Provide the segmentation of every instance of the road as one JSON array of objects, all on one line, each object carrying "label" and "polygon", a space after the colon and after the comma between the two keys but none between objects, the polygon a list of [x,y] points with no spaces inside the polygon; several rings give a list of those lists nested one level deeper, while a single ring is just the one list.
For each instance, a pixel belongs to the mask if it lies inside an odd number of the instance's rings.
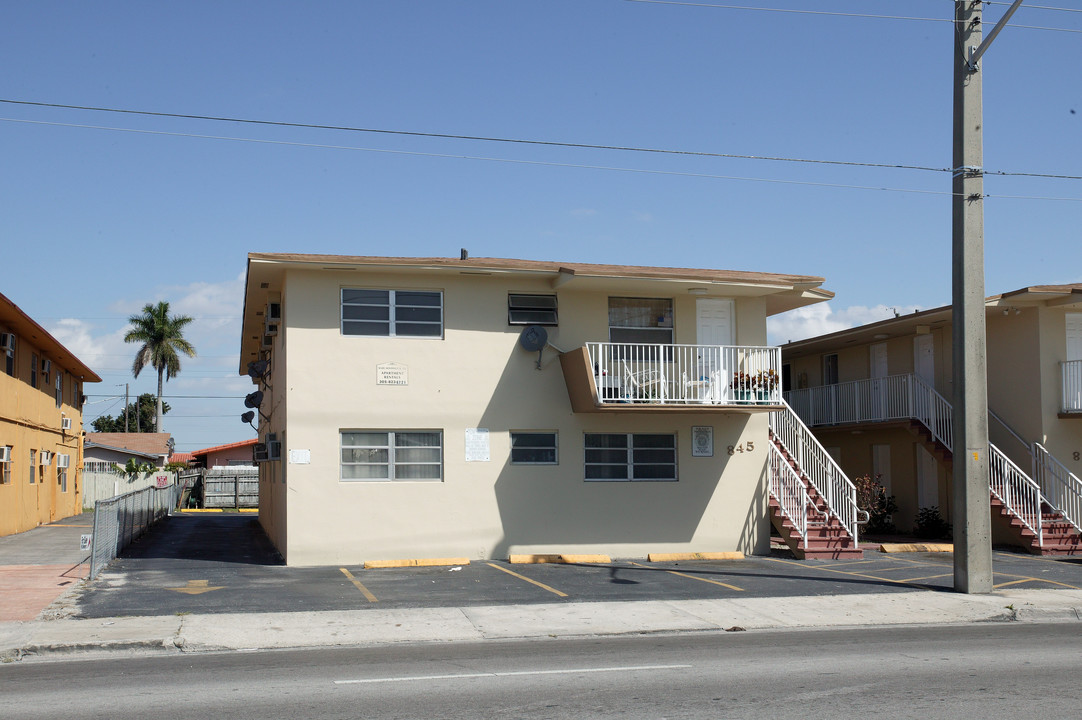
[{"label": "road", "polygon": [[601,718],[958,717],[1077,717],[1081,692],[1077,679],[1077,660],[1082,649],[1082,624],[1058,625],[986,624],[954,627],[832,630],[807,632],[741,632],[518,642],[393,646],[375,648],[154,656],[16,663],[0,667],[5,718],[300,718]]}]

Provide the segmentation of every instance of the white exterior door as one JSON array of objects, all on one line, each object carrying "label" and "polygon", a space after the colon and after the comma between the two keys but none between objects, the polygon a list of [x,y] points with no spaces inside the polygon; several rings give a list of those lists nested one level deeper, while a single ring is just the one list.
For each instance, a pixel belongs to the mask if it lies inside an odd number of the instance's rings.
[{"label": "white exterior door", "polygon": [[885,492],[888,497],[892,494],[891,473],[890,445],[884,444],[874,444],[872,448],[873,477],[878,477],[880,483],[884,488]]},{"label": "white exterior door", "polygon": [[934,340],[932,335],[917,335],[914,339],[914,362],[915,374],[929,384],[934,387],[935,368],[934,357]]},{"label": "white exterior door", "polygon": [[918,446],[918,494],[918,508],[939,506],[938,481],[938,465],[935,457],[922,446]]},{"label": "white exterior door", "polygon": [[869,345],[870,378],[882,378],[887,376],[887,344],[883,342]]},{"label": "white exterior door", "polygon": [[873,420],[885,419],[885,414],[887,402],[886,393],[886,383],[881,380],[887,376],[887,346],[885,342],[869,345],[869,376],[872,381],[870,385],[870,392],[868,400],[870,404],[869,411]]},{"label": "white exterior door", "polygon": [[733,344],[733,301],[727,299],[705,298],[699,298],[696,303],[697,319],[697,343],[701,345],[718,345],[727,346]]},{"label": "white exterior door", "polygon": [[1066,313],[1066,347],[1067,353],[1066,357],[1067,361],[1082,360],[1082,313]]}]

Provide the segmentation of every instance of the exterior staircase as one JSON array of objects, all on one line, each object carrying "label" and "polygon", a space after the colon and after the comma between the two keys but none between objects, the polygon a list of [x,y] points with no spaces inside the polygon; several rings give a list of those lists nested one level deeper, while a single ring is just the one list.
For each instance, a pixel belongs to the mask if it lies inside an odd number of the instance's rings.
[{"label": "exterior staircase", "polygon": [[[1003,518],[1019,545],[1035,555],[1082,555],[1082,482],[1037,442],[1029,451],[1033,461],[1032,477],[1021,469],[993,444],[989,445],[988,463],[991,511]],[[796,403],[813,424],[838,425],[893,421],[908,421],[910,430],[920,438],[926,448],[944,465],[952,465],[952,405],[917,375],[901,375],[855,382],[815,389],[830,394],[822,398],[814,398],[807,389]],[[1005,425],[1020,442],[1026,443]]]},{"label": "exterior staircase", "polygon": [[797,559],[828,559],[863,558],[863,553],[858,544],[857,529],[859,512],[856,507],[855,488],[792,410],[787,405],[785,410],[771,413],[769,436],[771,441],[769,466],[770,490],[768,501],[771,523]]}]

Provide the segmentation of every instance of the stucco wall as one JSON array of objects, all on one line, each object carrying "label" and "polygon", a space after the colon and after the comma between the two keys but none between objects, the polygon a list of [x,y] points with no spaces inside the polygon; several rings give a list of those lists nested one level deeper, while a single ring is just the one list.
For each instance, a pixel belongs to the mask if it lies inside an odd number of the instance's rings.
[{"label": "stucco wall", "polygon": [[[348,272],[290,271],[284,287],[283,325],[275,352],[287,356],[283,403],[275,406],[274,424],[288,407],[288,434],[282,455],[292,450],[310,450],[310,464],[282,464],[286,482],[261,485],[261,521],[291,565],[353,563],[376,559],[457,555],[480,559],[520,552],[606,552],[619,557],[678,550],[767,550],[765,462],[767,446],[766,416],[692,413],[669,415],[572,413],[556,350],[546,349],[541,371],[536,368],[537,354],[523,351],[517,343],[522,328],[507,325],[507,292],[552,293],[550,284],[525,277],[439,275],[426,282],[421,274],[363,280]],[[343,429],[419,429],[443,431],[443,482],[340,482],[339,432]],[[445,339],[343,337],[339,331],[339,289],[344,286],[443,290]],[[673,483],[583,482],[584,432],[674,432],[677,437],[679,481]],[[608,296],[672,297],[662,292],[624,288],[580,291],[573,284],[558,291],[560,327],[549,328],[550,343],[563,350],[607,339]],[[509,460],[509,430],[557,430],[560,460],[558,466],[511,466]],[[742,299],[735,304],[735,337],[738,344],[765,343],[764,302]],[[694,296],[674,297],[674,327],[677,342],[695,342]],[[465,462],[466,429],[485,428],[490,432],[490,462]],[[690,434],[696,424],[714,427],[714,457],[691,457]],[[377,385],[376,365],[394,362],[407,366],[407,386]],[[749,442],[755,450],[729,456],[726,448]],[[276,370],[273,381],[276,389],[284,382]]]}]

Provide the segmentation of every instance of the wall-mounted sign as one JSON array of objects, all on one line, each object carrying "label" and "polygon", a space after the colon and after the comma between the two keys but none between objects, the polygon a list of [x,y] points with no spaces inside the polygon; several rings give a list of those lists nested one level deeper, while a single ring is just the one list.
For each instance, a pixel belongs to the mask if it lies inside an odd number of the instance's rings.
[{"label": "wall-mounted sign", "polygon": [[489,430],[484,428],[467,428],[465,431],[465,462],[490,462],[490,453]]},{"label": "wall-mounted sign", "polygon": [[169,487],[171,479],[169,475],[160,474],[155,476],[155,484],[158,489]]},{"label": "wall-mounted sign", "polygon": [[288,455],[288,462],[291,464],[310,464],[311,461],[310,456],[310,450],[306,449],[290,449]]},{"label": "wall-mounted sign", "polygon": [[399,385],[403,386],[408,385],[408,367],[400,363],[385,363],[377,365],[377,385]]},{"label": "wall-mounted sign", "polygon": [[713,442],[713,427],[709,426],[692,426],[692,455],[695,457],[711,457],[714,455]]},{"label": "wall-mounted sign", "polygon": [[83,551],[89,550],[91,548],[92,540],[92,534],[81,534],[80,537],[80,550]]}]

